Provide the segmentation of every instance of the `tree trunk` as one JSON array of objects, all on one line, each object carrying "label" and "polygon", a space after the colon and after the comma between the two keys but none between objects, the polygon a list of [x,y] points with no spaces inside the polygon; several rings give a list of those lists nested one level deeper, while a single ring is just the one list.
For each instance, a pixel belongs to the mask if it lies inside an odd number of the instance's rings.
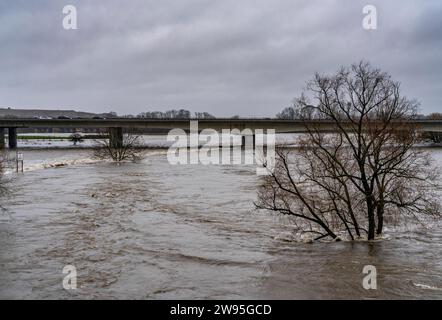
[{"label": "tree trunk", "polygon": [[379,203],[377,206],[377,229],[376,234],[381,236],[383,228],[383,223],[384,207],[383,203]]},{"label": "tree trunk", "polygon": [[375,212],[372,200],[371,201],[371,197],[367,197],[367,205],[368,223],[369,223],[368,228],[368,240],[373,240],[375,237]]}]

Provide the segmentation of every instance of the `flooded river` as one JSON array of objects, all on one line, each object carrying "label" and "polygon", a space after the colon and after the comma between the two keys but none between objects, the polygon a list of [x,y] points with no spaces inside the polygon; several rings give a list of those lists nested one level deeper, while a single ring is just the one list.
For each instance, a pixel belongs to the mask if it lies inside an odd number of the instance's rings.
[{"label": "flooded river", "polygon": [[[24,150],[26,173],[8,175],[10,194],[1,199],[0,230],[0,299],[87,299],[91,298],[168,299],[296,299],[348,298],[352,299],[399,298],[442,298],[442,225],[387,234],[388,239],[374,242],[306,243],[291,241],[290,223],[286,218],[254,210],[258,179],[253,166],[205,166],[199,165],[173,166],[168,164],[165,150],[149,150],[142,163],[117,165],[93,161],[89,150]],[[362,286],[364,265],[376,265],[378,274],[378,289],[367,291]],[[67,265],[75,265],[78,277],[78,289],[69,291],[62,288],[63,268]],[[432,151],[442,164],[441,150]]]}]

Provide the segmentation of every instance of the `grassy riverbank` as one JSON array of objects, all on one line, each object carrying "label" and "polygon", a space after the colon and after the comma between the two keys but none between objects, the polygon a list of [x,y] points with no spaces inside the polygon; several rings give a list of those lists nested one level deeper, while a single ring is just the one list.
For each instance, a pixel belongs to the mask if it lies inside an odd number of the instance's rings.
[{"label": "grassy riverbank", "polygon": [[[19,140],[71,140],[71,137],[67,136],[46,136],[32,135],[20,136],[20,135],[16,138]],[[102,138],[102,136],[92,135],[85,135],[87,136],[83,136],[82,139],[98,139]]]}]

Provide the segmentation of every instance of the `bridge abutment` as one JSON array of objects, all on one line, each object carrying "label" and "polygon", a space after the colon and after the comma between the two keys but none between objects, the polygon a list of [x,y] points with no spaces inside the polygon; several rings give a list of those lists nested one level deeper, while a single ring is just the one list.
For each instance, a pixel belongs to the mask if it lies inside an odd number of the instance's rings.
[{"label": "bridge abutment", "polygon": [[4,128],[0,128],[0,149],[4,149],[5,147],[5,137]]},{"label": "bridge abutment", "polygon": [[109,143],[112,148],[119,148],[123,147],[123,128],[121,127],[114,127],[108,129],[109,135]]},{"label": "bridge abutment", "polygon": [[16,149],[17,147],[17,128],[15,127],[12,127],[8,128],[8,144],[10,149]]}]

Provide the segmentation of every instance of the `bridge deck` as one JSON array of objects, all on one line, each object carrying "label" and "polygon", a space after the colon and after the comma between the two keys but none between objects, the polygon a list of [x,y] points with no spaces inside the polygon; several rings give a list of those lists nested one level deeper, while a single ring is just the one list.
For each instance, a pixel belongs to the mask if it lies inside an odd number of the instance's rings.
[{"label": "bridge deck", "polygon": [[[0,128],[52,128],[111,128],[115,127],[130,128],[144,128],[167,129],[179,128],[182,129],[189,129],[190,119],[141,119],[113,118],[111,119],[0,119]],[[198,119],[198,128],[203,129],[210,128],[216,130],[237,128],[241,130],[248,128],[252,130],[261,129],[275,129],[276,132],[305,132],[305,125],[303,121],[299,120],[259,119],[218,119]],[[413,120],[412,123],[417,125],[418,130],[442,132],[442,120]],[[309,121],[309,125],[315,125],[326,131],[337,127],[332,121],[326,120]]]}]

